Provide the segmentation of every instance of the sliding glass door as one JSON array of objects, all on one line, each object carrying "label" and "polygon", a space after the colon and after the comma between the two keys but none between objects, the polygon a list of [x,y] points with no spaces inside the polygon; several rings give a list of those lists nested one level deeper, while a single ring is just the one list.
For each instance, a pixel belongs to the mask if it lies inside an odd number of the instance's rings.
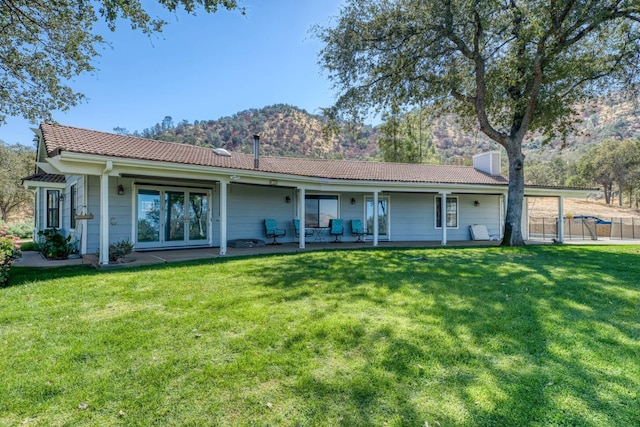
[{"label": "sliding glass door", "polygon": [[210,231],[208,226],[210,193],[206,191],[191,189],[165,189],[159,190],[139,188],[137,194],[137,247],[142,248],[165,247],[177,247],[195,245],[205,245],[209,241]]}]

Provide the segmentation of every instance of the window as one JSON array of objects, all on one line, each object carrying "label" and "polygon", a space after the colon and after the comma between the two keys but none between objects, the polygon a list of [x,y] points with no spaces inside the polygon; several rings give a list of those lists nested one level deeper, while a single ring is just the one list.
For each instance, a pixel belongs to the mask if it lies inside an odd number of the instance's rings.
[{"label": "window", "polygon": [[[446,224],[447,228],[458,228],[458,197],[447,197],[446,202]],[[442,198],[438,195],[435,199],[435,216],[436,228],[442,228],[441,217],[441,202]]]},{"label": "window", "polygon": [[70,215],[70,229],[76,229],[76,218],[75,218],[77,206],[77,197],[76,184],[70,185],[70,196],[69,201]]},{"label": "window", "polygon": [[60,190],[47,190],[47,228],[53,228],[51,227],[60,228]]},{"label": "window", "polygon": [[324,227],[329,227],[329,219],[338,218],[338,196],[324,195],[307,195],[305,198],[305,227],[311,228]]}]

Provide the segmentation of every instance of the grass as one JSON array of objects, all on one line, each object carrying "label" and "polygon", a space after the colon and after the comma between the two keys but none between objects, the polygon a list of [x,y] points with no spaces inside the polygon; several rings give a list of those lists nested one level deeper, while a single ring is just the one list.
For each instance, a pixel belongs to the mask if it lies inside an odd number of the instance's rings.
[{"label": "grass", "polygon": [[154,425],[427,426],[636,426],[640,421],[640,246],[540,246],[523,248],[387,249],[320,252],[248,258],[223,259],[98,273],[79,267],[56,270],[12,269],[12,287],[0,290],[0,425],[58,426],[101,425],[145,426]]}]

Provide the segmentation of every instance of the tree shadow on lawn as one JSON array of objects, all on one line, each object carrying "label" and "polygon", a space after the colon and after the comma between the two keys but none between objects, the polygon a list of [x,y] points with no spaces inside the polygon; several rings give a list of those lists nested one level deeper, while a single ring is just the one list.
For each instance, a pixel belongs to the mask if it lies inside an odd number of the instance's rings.
[{"label": "tree shadow on lawn", "polygon": [[[314,308],[314,316],[348,323],[360,318],[364,326],[352,341],[328,358],[340,358],[350,354],[361,362],[359,366],[346,373],[323,368],[321,360],[318,373],[300,382],[297,392],[312,402],[316,413],[330,413],[338,398],[345,409],[344,425],[377,423],[387,415],[410,423],[439,422],[443,425],[519,425],[525,423],[584,425],[631,425],[640,387],[638,368],[632,369],[637,359],[639,330],[633,314],[638,312],[638,282],[630,280],[639,274],[637,254],[559,248],[538,247],[519,249],[445,249],[331,252],[282,257],[279,270],[260,271],[265,286],[283,289],[286,302],[324,300]],[[352,309],[352,317],[344,317],[344,311]],[[324,339],[339,340],[330,334]]]},{"label": "tree shadow on lawn", "polygon": [[[299,365],[309,367],[284,386],[306,405],[294,418],[320,424],[363,425],[425,425],[523,425],[633,425],[640,383],[637,364],[640,332],[636,319],[639,308],[638,255],[633,250],[612,252],[588,248],[539,246],[526,248],[372,249],[251,257],[242,274],[251,276],[252,286],[265,290],[256,297],[274,318],[288,312],[296,313],[294,335],[281,332],[281,352],[301,344],[310,348]],[[192,266],[216,269],[247,258],[214,259],[109,271],[73,267],[51,270],[17,268],[10,285],[17,286],[39,280],[54,280],[68,277],[182,269]],[[265,354],[275,350],[264,347]]]}]

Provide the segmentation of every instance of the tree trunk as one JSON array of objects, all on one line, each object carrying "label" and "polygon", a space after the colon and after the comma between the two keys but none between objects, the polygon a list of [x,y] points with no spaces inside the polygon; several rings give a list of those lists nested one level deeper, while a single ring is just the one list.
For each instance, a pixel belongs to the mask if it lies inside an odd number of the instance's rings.
[{"label": "tree trunk", "polygon": [[618,200],[619,207],[623,207],[623,187],[619,182],[618,186],[619,188],[619,202]]},{"label": "tree trunk", "polygon": [[[507,150],[509,165],[509,175],[508,198],[507,209],[505,217],[504,235],[501,246],[523,246],[524,242],[521,225],[524,196],[524,157],[519,148],[520,144],[515,143],[515,141],[510,141],[511,148]],[[518,147],[513,148],[514,145]]]},{"label": "tree trunk", "polygon": [[608,205],[612,204],[611,203],[611,197],[610,188],[608,184],[606,183],[604,183],[603,187],[605,199],[605,203]]}]

